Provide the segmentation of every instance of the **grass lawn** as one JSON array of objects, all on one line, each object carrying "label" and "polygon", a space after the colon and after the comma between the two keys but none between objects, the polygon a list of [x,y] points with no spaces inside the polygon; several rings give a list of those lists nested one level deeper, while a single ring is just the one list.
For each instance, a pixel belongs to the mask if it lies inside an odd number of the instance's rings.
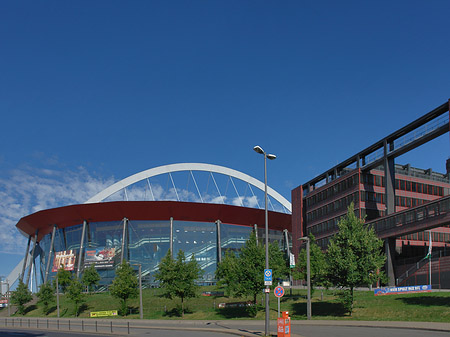
[{"label": "grass lawn", "polygon": [[[355,291],[354,313],[350,316],[346,314],[332,291],[324,291],[322,301],[321,290],[315,290],[312,299],[312,319],[319,319],[405,321],[450,322],[450,293],[446,292],[374,296],[373,292]],[[208,320],[235,319],[264,319],[264,310],[262,305],[255,318],[249,316],[244,308],[240,307],[235,308],[217,309],[220,302],[242,302],[250,299],[207,296],[199,296],[185,301],[186,314],[183,319]],[[163,297],[160,289],[147,289],[143,291],[144,313],[144,319],[180,319],[179,307],[181,303],[179,298],[171,300]],[[80,317],[87,318],[91,311],[114,310],[119,308],[119,301],[107,293],[85,295],[85,302],[82,306]],[[294,290],[291,297],[288,289],[285,296],[280,301],[282,311],[288,311],[293,319],[306,319],[306,290]],[[67,300],[64,296],[60,296],[60,307],[61,317],[73,317],[73,304]],[[34,304],[27,307],[26,317],[44,316],[40,304]],[[129,306],[132,312],[127,318],[139,318],[139,298],[129,300]],[[270,301],[271,313],[271,319],[277,319],[277,298],[271,293]],[[56,317],[56,304],[54,304],[48,317]],[[201,291],[209,291],[216,290],[212,287],[203,287]],[[258,303],[262,303],[263,295],[258,297]]]}]

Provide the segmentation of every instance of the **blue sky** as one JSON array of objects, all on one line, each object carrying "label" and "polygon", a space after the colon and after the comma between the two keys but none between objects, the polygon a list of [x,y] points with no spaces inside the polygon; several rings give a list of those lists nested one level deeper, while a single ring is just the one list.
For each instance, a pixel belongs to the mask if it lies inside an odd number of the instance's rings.
[{"label": "blue sky", "polygon": [[[289,199],[292,189],[438,106],[449,99],[450,37],[448,33],[449,1],[329,1],[90,1],[62,2],[13,1],[0,3],[0,108],[2,119],[0,138],[0,275],[6,275],[24,254],[25,240],[13,227],[21,217],[40,209],[82,202],[111,183],[148,168],[180,162],[203,162],[226,166],[263,180],[263,159],[251,150],[257,143],[279,158],[269,164],[269,185]],[[397,162],[444,172],[449,152],[448,133]]]}]

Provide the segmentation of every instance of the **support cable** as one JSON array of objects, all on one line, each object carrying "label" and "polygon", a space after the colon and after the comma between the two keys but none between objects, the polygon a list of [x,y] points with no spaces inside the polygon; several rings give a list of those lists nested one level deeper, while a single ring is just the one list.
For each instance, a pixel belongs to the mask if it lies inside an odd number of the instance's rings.
[{"label": "support cable", "polygon": [[218,192],[221,199],[222,199],[222,203],[225,204],[224,198],[221,194],[216,182],[212,173],[211,171],[210,174],[212,178]]},{"label": "support cable", "polygon": [[242,207],[244,207],[244,205],[241,197],[240,197],[236,187],[233,180],[231,176],[229,176],[229,180],[230,179],[232,184],[234,188],[238,198]]},{"label": "support cable", "polygon": [[177,199],[177,201],[180,201],[177,191],[176,187],[173,180],[171,173],[169,171],[169,174],[173,187],[174,188]]},{"label": "support cable", "polygon": [[190,169],[190,173],[192,177],[194,183],[200,198],[201,202],[204,203],[202,196],[200,192],[194,176],[191,170]]}]

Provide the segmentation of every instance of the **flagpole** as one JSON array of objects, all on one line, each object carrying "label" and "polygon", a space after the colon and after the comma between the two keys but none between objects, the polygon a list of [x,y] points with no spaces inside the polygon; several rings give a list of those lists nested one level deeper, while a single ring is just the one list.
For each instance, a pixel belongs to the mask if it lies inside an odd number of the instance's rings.
[{"label": "flagpole", "polygon": [[429,263],[429,284],[431,288],[432,282],[431,270],[431,266],[432,258],[431,260],[432,246],[432,233],[430,229],[429,234],[429,249],[428,253]]}]

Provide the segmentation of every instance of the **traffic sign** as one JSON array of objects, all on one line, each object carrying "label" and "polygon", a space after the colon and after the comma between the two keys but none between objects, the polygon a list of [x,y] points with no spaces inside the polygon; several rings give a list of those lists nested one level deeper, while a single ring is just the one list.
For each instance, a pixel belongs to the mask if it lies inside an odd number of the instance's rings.
[{"label": "traffic sign", "polygon": [[264,283],[267,287],[268,284],[269,286],[272,285],[272,269],[264,269]]},{"label": "traffic sign", "polygon": [[280,286],[277,286],[274,290],[274,292],[275,296],[279,298],[283,296],[284,294],[284,288]]}]

